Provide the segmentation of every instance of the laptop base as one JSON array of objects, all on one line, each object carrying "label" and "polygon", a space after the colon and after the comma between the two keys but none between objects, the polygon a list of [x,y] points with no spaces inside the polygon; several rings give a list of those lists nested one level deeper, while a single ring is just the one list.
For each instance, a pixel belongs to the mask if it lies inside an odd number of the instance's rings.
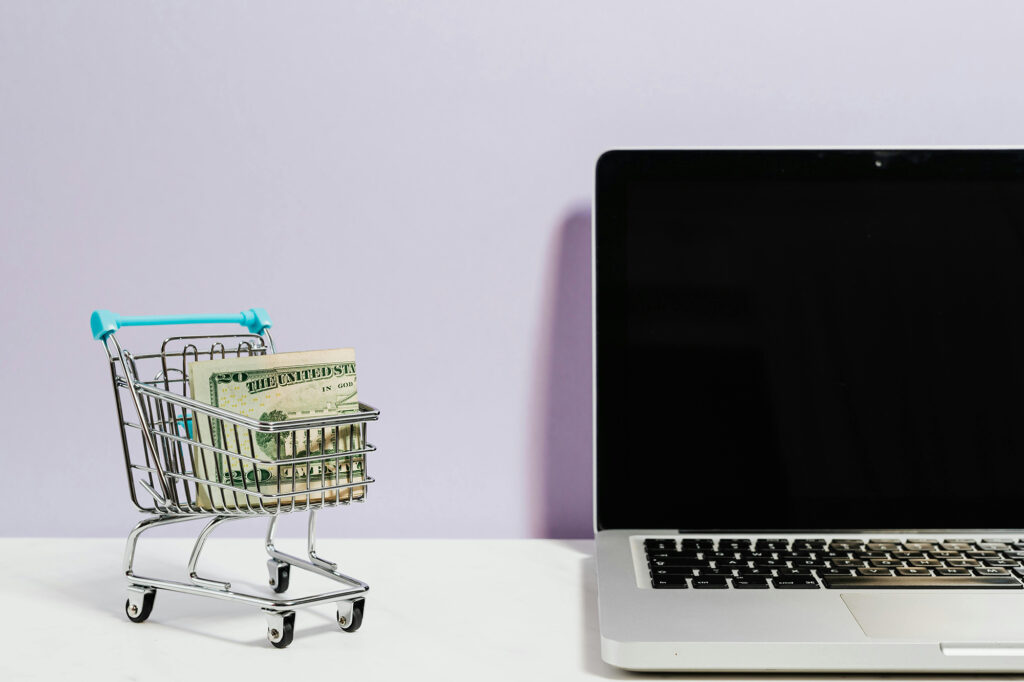
[{"label": "laptop base", "polygon": [[[643,549],[644,538],[679,536],[673,530],[599,531],[597,538],[598,591],[603,660],[615,666],[640,671],[797,672],[1024,672],[1024,590],[958,589],[759,589],[653,589]],[[929,531],[919,537],[990,538],[994,535],[1024,538],[1024,531]],[[820,531],[813,534],[747,533],[721,533],[730,537],[830,538],[833,534]],[[898,541],[914,540],[913,534],[888,534],[873,532],[862,537]]]}]

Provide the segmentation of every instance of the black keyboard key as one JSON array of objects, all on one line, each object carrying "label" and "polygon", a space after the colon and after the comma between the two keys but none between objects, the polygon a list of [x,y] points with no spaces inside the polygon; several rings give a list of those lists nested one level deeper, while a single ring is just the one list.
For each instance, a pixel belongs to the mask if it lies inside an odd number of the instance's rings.
[{"label": "black keyboard key", "polygon": [[727,589],[728,586],[726,577],[706,576],[692,578],[692,587],[696,589]]},{"label": "black keyboard key", "polygon": [[845,568],[856,568],[864,566],[866,562],[856,559],[832,559],[831,563],[834,567]]},{"label": "black keyboard key", "polygon": [[1006,551],[1011,548],[1008,544],[1001,542],[995,542],[986,540],[976,545],[979,550],[1002,551]]},{"label": "black keyboard key", "polygon": [[712,540],[708,539],[682,539],[680,542],[681,547],[685,549],[702,549],[713,550],[714,544]]},{"label": "black keyboard key", "polygon": [[719,568],[748,568],[748,562],[744,560],[739,560],[732,559],[728,560],[715,560],[715,566]]},{"label": "black keyboard key", "polygon": [[874,576],[823,576],[822,580],[826,588],[835,589],[951,589],[977,588],[1000,589],[1019,589],[1023,586],[1020,581],[1010,576],[965,576],[950,577],[940,576],[924,577]]},{"label": "black keyboard key", "polygon": [[816,579],[812,577],[792,576],[781,576],[771,580],[776,589],[817,589],[819,585]]},{"label": "black keyboard key", "polygon": [[777,570],[778,576],[810,576],[812,573],[812,569],[808,568],[786,568]]},{"label": "black keyboard key", "polygon": [[696,570],[699,576],[722,576],[729,577],[733,576],[733,570],[729,568],[704,568]]},{"label": "black keyboard key", "polygon": [[733,556],[738,552],[743,551],[749,550],[751,547],[737,546],[719,545],[716,551],[719,553],[726,553]]},{"label": "black keyboard key", "polygon": [[644,546],[649,549],[669,549],[673,550],[677,549],[677,545],[675,539],[646,539],[644,542]]},{"label": "black keyboard key", "polygon": [[768,587],[767,581],[765,578],[753,577],[742,577],[733,579],[732,584],[734,589],[767,589]]},{"label": "black keyboard key", "polygon": [[963,558],[963,553],[955,551],[936,550],[928,552],[928,555],[933,558],[940,559],[946,559]]},{"label": "black keyboard key", "polygon": [[734,539],[720,539],[718,545],[719,550],[737,550],[749,548],[752,544],[750,540]]},{"label": "black keyboard key", "polygon": [[681,576],[692,577],[694,574],[694,569],[677,567],[669,567],[663,568],[651,569],[650,574],[651,572],[652,577],[671,576]]},{"label": "black keyboard key", "polygon": [[700,557],[699,552],[687,550],[648,550],[646,553],[649,559],[658,558],[658,559],[671,558],[686,558],[697,559]]},{"label": "black keyboard key", "polygon": [[778,560],[754,560],[754,566],[760,568],[788,568],[787,562]]},{"label": "black keyboard key", "polygon": [[1015,567],[1019,565],[1019,562],[1011,559],[984,559],[983,563],[988,566],[997,567]]},{"label": "black keyboard key", "polygon": [[767,576],[769,577],[773,575],[773,571],[771,569],[755,568],[739,568],[737,571],[740,576],[747,576],[751,577],[762,576]]},{"label": "black keyboard key", "polygon": [[859,576],[891,576],[892,574],[891,570],[887,568],[881,568],[870,567],[866,568],[860,568],[856,569]]},{"label": "black keyboard key", "polygon": [[651,568],[679,567],[682,568],[703,568],[710,567],[710,563],[706,560],[692,559],[678,559],[671,558],[667,559],[653,559],[648,562]]},{"label": "black keyboard key", "polygon": [[989,558],[999,558],[999,553],[995,551],[987,550],[982,550],[980,551],[970,551],[965,553],[967,557],[976,559]]},{"label": "black keyboard key", "polygon": [[847,568],[833,568],[831,569],[827,569],[816,571],[817,575],[853,575],[853,569]]},{"label": "black keyboard key", "polygon": [[870,551],[865,551],[861,552],[854,552],[854,557],[861,559],[875,559],[888,558],[886,552]]},{"label": "black keyboard key", "polygon": [[1016,575],[1020,577],[1024,577],[1024,567],[1022,567],[1012,568],[1012,572]]},{"label": "black keyboard key", "polygon": [[912,559],[907,562],[914,567],[940,567],[943,565],[942,561],[935,559]]},{"label": "black keyboard key", "polygon": [[998,567],[980,567],[974,569],[975,574],[979,576],[1009,576],[1009,572],[1007,569]]},{"label": "black keyboard key", "polygon": [[904,567],[905,568],[897,568],[896,571],[897,576],[927,576],[931,575],[930,571],[926,568],[912,567],[908,568]]},{"label": "black keyboard key", "polygon": [[980,566],[979,560],[971,559],[947,559],[946,563],[949,567],[958,568],[975,567]]},{"label": "black keyboard key", "polygon": [[687,588],[687,584],[686,580],[674,580],[663,578],[654,578],[652,581],[652,586],[656,589],[683,589]]},{"label": "black keyboard key", "polygon": [[903,565],[903,562],[897,559],[873,559],[869,562],[872,567],[881,568],[895,568]]},{"label": "black keyboard key", "polygon": [[859,551],[864,549],[864,545],[859,543],[838,543],[834,542],[829,545],[829,549],[832,551],[840,551],[844,552],[855,551]]},{"label": "black keyboard key", "polygon": [[902,561],[913,559],[918,559],[927,558],[924,552],[918,551],[902,551],[900,552],[894,552],[890,555],[895,559],[898,559]]},{"label": "black keyboard key", "polygon": [[898,543],[884,542],[869,542],[867,545],[867,550],[872,551],[889,552],[902,550],[902,546]]},{"label": "black keyboard key", "polygon": [[972,575],[971,571],[967,568],[961,568],[939,568],[935,570],[936,575],[943,576],[968,576]]},{"label": "black keyboard key", "polygon": [[678,553],[660,552],[646,552],[646,557],[649,562],[659,560],[657,561],[688,559],[699,560],[695,557],[691,557],[683,555],[679,555]]},{"label": "black keyboard key", "polygon": [[795,568],[823,569],[828,567],[825,561],[814,559],[798,559],[790,562],[792,567]]},{"label": "black keyboard key", "polygon": [[929,551],[938,543],[930,542],[926,543],[921,541],[917,541],[913,542],[907,542],[903,544],[906,551]]},{"label": "black keyboard key", "polygon": [[962,542],[946,541],[940,545],[941,549],[947,551],[968,551],[974,548],[970,542]]}]

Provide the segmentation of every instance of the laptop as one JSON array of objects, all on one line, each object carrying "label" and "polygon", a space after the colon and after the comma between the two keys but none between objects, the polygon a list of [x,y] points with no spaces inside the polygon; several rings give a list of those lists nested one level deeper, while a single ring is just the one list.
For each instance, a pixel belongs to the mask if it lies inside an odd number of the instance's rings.
[{"label": "laptop", "polygon": [[611,150],[597,163],[594,223],[595,359],[595,515],[602,657],[616,667],[649,671],[1024,672],[1024,203],[1024,151],[1012,149]]}]

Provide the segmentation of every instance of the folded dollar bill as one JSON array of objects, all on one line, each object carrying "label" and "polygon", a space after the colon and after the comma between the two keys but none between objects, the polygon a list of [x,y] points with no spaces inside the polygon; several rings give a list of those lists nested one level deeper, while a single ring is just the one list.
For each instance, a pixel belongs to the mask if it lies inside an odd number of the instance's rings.
[{"label": "folded dollar bill", "polygon": [[[306,493],[261,502],[264,507],[357,499],[365,495],[365,486],[326,491],[327,488],[365,480],[365,456],[345,453],[364,448],[360,426],[336,426],[265,434],[196,412],[191,432],[198,442],[233,454],[198,447],[192,465],[197,477],[231,487],[197,485],[198,505],[207,510],[260,508],[260,499],[243,491],[264,494]],[[196,361],[188,367],[191,394],[194,400],[262,421],[283,421],[358,412],[355,353],[351,348]],[[315,457],[315,461],[290,464],[288,460]],[[261,463],[249,462],[232,454],[255,458]]]}]

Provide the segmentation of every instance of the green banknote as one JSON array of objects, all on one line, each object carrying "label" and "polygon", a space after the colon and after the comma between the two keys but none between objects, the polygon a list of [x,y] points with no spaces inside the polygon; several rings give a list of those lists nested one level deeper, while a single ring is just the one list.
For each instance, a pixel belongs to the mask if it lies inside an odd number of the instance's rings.
[{"label": "green banknote", "polygon": [[[262,433],[196,413],[189,430],[198,443],[258,460],[257,464],[226,453],[199,447],[193,448],[195,476],[232,487],[197,485],[198,505],[207,510],[260,507],[258,499],[242,491],[264,494],[303,493],[263,502],[264,507],[280,504],[329,502],[361,498],[365,493],[365,485],[335,491],[323,489],[365,480],[365,456],[345,454],[363,447],[360,426],[337,426],[283,432],[279,434]],[[284,421],[348,413],[358,411],[355,353],[351,348],[196,361],[188,367],[191,394],[194,400],[262,421]],[[291,459],[324,456],[316,461],[290,464]]]}]

